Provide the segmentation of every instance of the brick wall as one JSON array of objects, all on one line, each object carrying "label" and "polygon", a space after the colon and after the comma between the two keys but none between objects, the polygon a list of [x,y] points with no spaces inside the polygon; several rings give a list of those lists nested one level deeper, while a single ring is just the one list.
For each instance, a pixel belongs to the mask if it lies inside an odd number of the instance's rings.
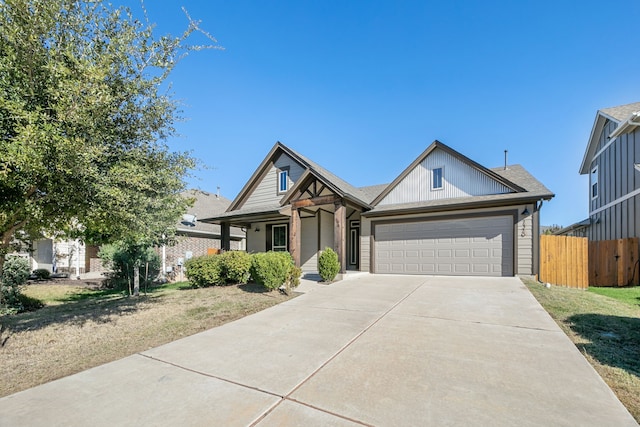
[{"label": "brick wall", "polygon": [[[192,256],[195,257],[207,255],[209,249],[220,249],[221,245],[220,239],[197,237],[177,236],[177,243],[172,246],[166,246],[166,264],[168,267],[172,266],[176,266],[178,258],[182,258],[185,259],[187,252],[191,252]],[[230,245],[232,250],[238,250],[240,247],[240,242],[231,240]],[[161,258],[162,255],[162,248],[159,247],[155,249]]]}]

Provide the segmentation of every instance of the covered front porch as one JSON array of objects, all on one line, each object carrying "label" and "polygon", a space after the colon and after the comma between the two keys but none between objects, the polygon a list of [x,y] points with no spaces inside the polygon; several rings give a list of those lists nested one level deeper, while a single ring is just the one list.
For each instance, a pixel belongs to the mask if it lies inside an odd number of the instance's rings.
[{"label": "covered front porch", "polygon": [[229,249],[229,231],[231,226],[241,227],[246,230],[247,252],[284,251],[290,252],[296,265],[306,274],[318,273],[317,261],[321,251],[328,247],[337,253],[341,268],[340,273],[360,269],[360,216],[363,209],[358,203],[354,203],[347,195],[343,194],[322,181],[311,172],[298,181],[298,185],[294,186],[282,200],[282,205],[267,210],[253,211],[237,211],[215,218],[222,228],[222,249]]}]

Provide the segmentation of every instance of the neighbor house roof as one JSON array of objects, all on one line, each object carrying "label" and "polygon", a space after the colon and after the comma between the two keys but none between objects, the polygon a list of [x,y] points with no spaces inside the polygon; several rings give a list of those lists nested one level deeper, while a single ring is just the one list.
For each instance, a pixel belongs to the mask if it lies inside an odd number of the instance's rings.
[{"label": "neighbor house roof", "polygon": [[588,227],[591,225],[591,220],[588,218],[570,225],[559,230],[552,234],[557,235],[565,235],[571,232],[572,231]]},{"label": "neighbor house roof", "polygon": [[[181,193],[182,197],[194,199],[194,205],[188,209],[176,226],[178,233],[183,234],[213,237],[220,237],[220,227],[219,225],[202,222],[201,219],[214,213],[222,213],[229,207],[230,200],[220,195],[200,190],[192,189]],[[232,226],[231,233],[231,237],[243,238],[244,234],[241,229]]]},{"label": "neighbor house roof", "polygon": [[598,110],[591,132],[579,171],[580,174],[586,174],[590,173],[590,166],[593,158],[596,154],[596,151],[601,134],[607,121],[610,120],[618,125],[614,131],[608,136],[610,139],[609,143],[613,142],[614,138],[623,133],[631,131],[640,125],[640,102],[637,102],[609,108],[605,108]]}]

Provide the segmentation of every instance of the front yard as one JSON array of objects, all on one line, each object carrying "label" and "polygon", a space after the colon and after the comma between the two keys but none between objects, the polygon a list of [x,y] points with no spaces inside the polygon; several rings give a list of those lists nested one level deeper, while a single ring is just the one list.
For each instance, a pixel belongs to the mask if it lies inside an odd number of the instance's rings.
[{"label": "front yard", "polygon": [[538,282],[523,280],[535,297],[569,337],[619,398],[636,420],[640,422],[640,288],[591,288],[587,291],[556,287],[546,288]]},{"label": "front yard", "polygon": [[192,289],[185,282],[156,288],[147,295],[136,298],[124,296],[119,292],[94,290],[85,286],[46,284],[26,286],[24,294],[45,301],[47,305],[38,311],[0,317],[0,397],[4,396],[166,343],[225,323],[262,310],[291,298],[276,291],[266,293],[263,287],[251,284],[247,285]]}]

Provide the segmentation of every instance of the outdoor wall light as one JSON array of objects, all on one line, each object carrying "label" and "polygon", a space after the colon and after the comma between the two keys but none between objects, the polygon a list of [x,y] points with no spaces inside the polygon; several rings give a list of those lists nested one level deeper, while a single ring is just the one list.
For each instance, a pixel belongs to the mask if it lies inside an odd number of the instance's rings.
[{"label": "outdoor wall light", "polygon": [[527,207],[524,207],[526,208],[522,211],[521,215],[526,216],[530,214]]},{"label": "outdoor wall light", "polygon": [[255,229],[255,232],[259,232],[260,230],[259,226],[258,228],[257,226]]}]

